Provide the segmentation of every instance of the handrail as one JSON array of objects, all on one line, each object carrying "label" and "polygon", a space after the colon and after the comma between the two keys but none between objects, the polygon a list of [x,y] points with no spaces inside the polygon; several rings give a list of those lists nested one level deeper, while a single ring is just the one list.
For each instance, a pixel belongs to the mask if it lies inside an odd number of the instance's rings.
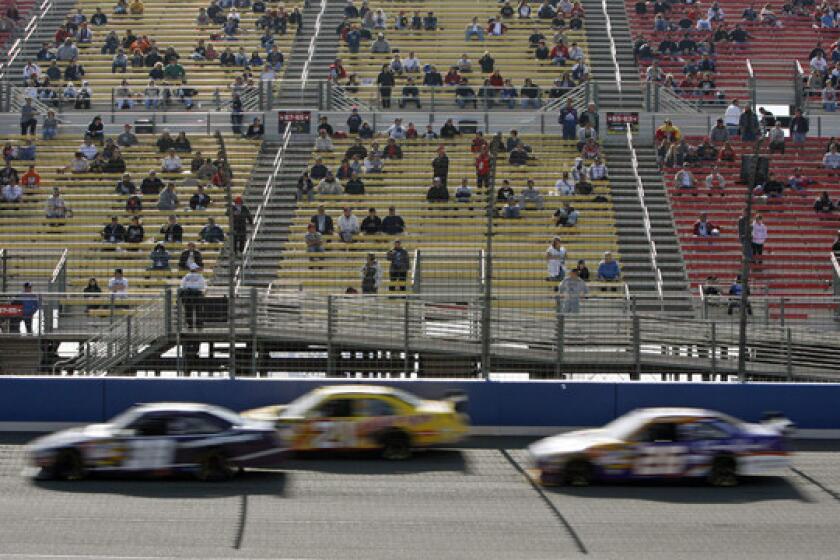
[{"label": "handrail", "polygon": [[745,60],[748,76],[751,78],[755,78],[754,70],[750,59],[749,58]]},{"label": "handrail", "polygon": [[321,22],[325,12],[327,4],[327,0],[320,0],[320,9],[314,25],[314,31],[311,38],[307,54],[307,58],[303,66],[300,77],[301,81],[300,89],[302,90],[306,87],[309,76],[309,72],[312,60],[315,50],[315,45],[321,32]]},{"label": "handrail", "polygon": [[4,77],[22,50],[23,43],[26,43],[37,29],[41,21],[53,6],[52,0],[43,0],[38,9],[38,13],[34,14],[24,28],[24,35],[22,39],[18,38],[9,50],[5,65],[0,64],[0,80]]},{"label": "handrail", "polygon": [[69,254],[68,249],[64,249],[61,254],[60,258],[53,271],[50,282],[50,285],[57,281],[58,277],[66,266]]},{"label": "handrail", "polygon": [[615,41],[612,32],[611,20],[608,11],[607,0],[602,0],[602,11],[604,15],[607,33],[609,39],[611,55],[613,60],[613,64],[615,69],[615,81],[618,93],[622,94],[622,87],[621,83],[622,81],[620,69],[617,59],[617,51]]},{"label": "handrail", "polygon": [[565,105],[567,100],[571,99],[575,108],[586,107],[588,89],[590,86],[589,82],[584,82],[571,89],[559,98],[551,99],[541,106],[539,110],[541,112],[560,111]]},{"label": "handrail", "polygon": [[626,138],[631,157],[631,166],[635,179],[637,192],[642,210],[645,235],[650,248],[650,256],[651,266],[655,276],[655,284],[656,290],[662,309],[664,309],[664,302],[663,283],[661,270],[658,264],[656,244],[653,238],[649,211],[645,199],[644,186],[639,173],[637,155],[633,143],[633,136],[631,127],[628,123]]},{"label": "handrail", "polygon": [[291,127],[287,127],[283,137],[283,143],[275,156],[272,172],[267,179],[262,194],[262,199],[255,213],[254,220],[254,225],[252,233],[249,237],[243,250],[243,257],[240,265],[235,272],[236,276],[236,287],[237,293],[240,288],[246,272],[250,266],[253,257],[254,247],[262,225],[265,211],[273,194],[274,186],[281,169],[283,162],[283,158],[288,147],[291,137]]},{"label": "handrail", "polygon": [[[833,292],[835,297],[840,297],[840,262],[838,262],[837,256],[834,252],[830,252],[830,261],[832,265],[832,269],[833,275],[832,282]],[[840,306],[838,306],[837,314],[840,316]]]},{"label": "handrail", "polygon": [[479,254],[480,275],[479,277],[480,281],[480,285],[484,285],[486,280],[491,280],[486,278],[486,273],[487,268],[486,266],[486,262],[488,255],[484,249],[480,249]]},{"label": "handrail", "polygon": [[412,265],[411,278],[411,282],[412,292],[417,292],[421,289],[419,284],[421,276],[420,271],[420,249],[415,249],[414,254]]}]

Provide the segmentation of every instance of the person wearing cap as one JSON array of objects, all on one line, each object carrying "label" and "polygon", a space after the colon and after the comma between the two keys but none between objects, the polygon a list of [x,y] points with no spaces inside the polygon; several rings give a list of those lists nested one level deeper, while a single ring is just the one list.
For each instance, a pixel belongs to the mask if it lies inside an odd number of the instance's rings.
[{"label": "person wearing cap", "polygon": [[177,154],[174,149],[170,149],[165,157],[161,161],[161,171],[167,173],[176,173],[182,171],[182,163],[180,158]]},{"label": "person wearing cap", "polygon": [[613,260],[611,251],[605,251],[603,260],[598,264],[597,275],[598,279],[604,281],[615,281],[620,280],[621,275],[620,268],[617,261]]},{"label": "person wearing cap", "polygon": [[189,271],[182,279],[180,283],[179,296],[184,307],[184,311],[186,323],[190,328],[194,327],[201,328],[203,325],[203,319],[201,307],[204,294],[206,287],[206,282],[201,272],[201,267],[195,263],[189,264]]},{"label": "person wearing cap", "polygon": [[368,253],[366,262],[361,271],[361,286],[363,294],[373,294],[377,293],[379,287],[382,279],[382,269],[376,258],[375,254],[371,252],[372,253]]},{"label": "person wearing cap", "polygon": [[391,285],[389,291],[406,291],[406,283],[409,266],[409,254],[402,246],[401,241],[398,239],[394,241],[393,248],[387,253],[386,258],[390,263],[389,272]]},{"label": "person wearing cap", "polygon": [[579,276],[578,269],[570,269],[568,276],[562,280],[556,290],[558,293],[558,297],[562,298],[562,306],[561,311],[565,314],[575,314],[580,312],[580,301],[581,297],[585,297],[589,292],[587,284]]},{"label": "person wearing cap", "polygon": [[40,307],[38,296],[33,293],[32,284],[26,281],[23,285],[23,291],[13,300],[12,305],[21,305],[21,315],[17,318],[17,322],[12,322],[13,332],[19,333],[22,325],[25,333],[31,334],[35,332],[34,327],[34,316]]},{"label": "person wearing cap", "polygon": [[242,196],[237,196],[232,207],[233,237],[234,246],[236,251],[241,254],[244,250],[245,245],[248,234],[248,225],[253,226],[254,222],[251,212],[243,202]]},{"label": "person wearing cap", "polygon": [[564,266],[567,252],[559,236],[554,236],[546,252],[546,259],[548,271],[548,275],[547,280],[552,281],[563,281],[565,274]]},{"label": "person wearing cap", "polygon": [[679,142],[682,137],[682,133],[678,127],[674,126],[670,119],[666,119],[662,126],[656,129],[655,138],[657,144],[663,140],[667,140],[672,143]]}]

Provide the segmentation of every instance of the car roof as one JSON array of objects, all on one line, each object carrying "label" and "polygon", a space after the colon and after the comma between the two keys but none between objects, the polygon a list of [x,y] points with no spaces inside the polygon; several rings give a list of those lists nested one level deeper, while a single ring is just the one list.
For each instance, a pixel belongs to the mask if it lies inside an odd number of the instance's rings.
[{"label": "car roof", "polygon": [[186,402],[156,402],[154,403],[142,403],[137,405],[138,409],[145,412],[197,412],[201,411],[206,412],[217,412],[221,408],[216,406],[202,403]]},{"label": "car roof", "polygon": [[351,385],[332,385],[319,387],[316,391],[326,396],[341,394],[364,394],[389,395],[393,394],[395,390],[391,387],[378,385],[361,385],[353,384]]},{"label": "car roof", "polygon": [[630,414],[637,414],[647,420],[664,417],[698,417],[703,418],[716,417],[720,417],[719,413],[706,409],[686,407],[651,407],[645,408],[637,409]]}]

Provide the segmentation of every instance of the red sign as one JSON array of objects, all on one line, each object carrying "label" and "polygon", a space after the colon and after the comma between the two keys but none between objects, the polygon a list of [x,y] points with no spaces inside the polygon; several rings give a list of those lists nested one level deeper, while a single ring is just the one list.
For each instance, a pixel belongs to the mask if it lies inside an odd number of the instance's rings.
[{"label": "red sign", "polygon": [[299,133],[304,133],[308,134],[310,132],[311,112],[307,111],[278,111],[279,130],[281,134],[284,133],[287,126],[291,127],[292,132]]},{"label": "red sign", "polygon": [[0,304],[0,317],[23,317],[23,306],[19,304]]},{"label": "red sign", "polygon": [[639,112],[607,112],[607,124],[608,132],[612,134],[619,133],[626,133],[628,123],[629,124],[632,132],[637,132],[639,124]]}]

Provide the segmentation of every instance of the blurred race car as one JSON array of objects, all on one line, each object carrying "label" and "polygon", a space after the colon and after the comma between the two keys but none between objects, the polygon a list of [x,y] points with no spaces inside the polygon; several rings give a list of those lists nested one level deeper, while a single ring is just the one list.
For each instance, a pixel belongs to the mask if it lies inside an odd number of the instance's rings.
[{"label": "blurred race car", "polygon": [[320,387],[302,396],[286,406],[271,406],[242,412],[245,417],[273,421],[284,440],[291,449],[297,451],[330,450],[355,450],[378,449],[386,459],[396,460],[408,458],[414,448],[456,443],[468,433],[468,418],[464,412],[465,398],[455,395],[445,400],[425,400],[399,389],[384,386],[344,385]]},{"label": "blurred race car", "polygon": [[769,418],[762,424],[746,423],[724,414],[707,410],[687,408],[649,408],[636,410],[618,418],[599,429],[577,431],[545,438],[528,447],[539,481],[547,485],[563,483],[578,486],[585,486],[597,480],[621,480],[669,478],[706,478],[710,484],[717,486],[735,486],[739,476],[757,474],[786,468],[789,464],[789,452],[786,445],[786,435],[793,425],[789,420],[780,416]]},{"label": "blurred race car", "polygon": [[157,403],[134,406],[106,423],[65,430],[36,439],[29,444],[28,450],[35,466],[40,468],[39,477],[75,480],[92,473],[121,472],[154,475],[164,475],[182,472],[191,473],[201,480],[222,480],[247,467],[273,467],[278,465],[285,449],[271,424],[243,418],[234,412],[218,406],[188,403]]}]

